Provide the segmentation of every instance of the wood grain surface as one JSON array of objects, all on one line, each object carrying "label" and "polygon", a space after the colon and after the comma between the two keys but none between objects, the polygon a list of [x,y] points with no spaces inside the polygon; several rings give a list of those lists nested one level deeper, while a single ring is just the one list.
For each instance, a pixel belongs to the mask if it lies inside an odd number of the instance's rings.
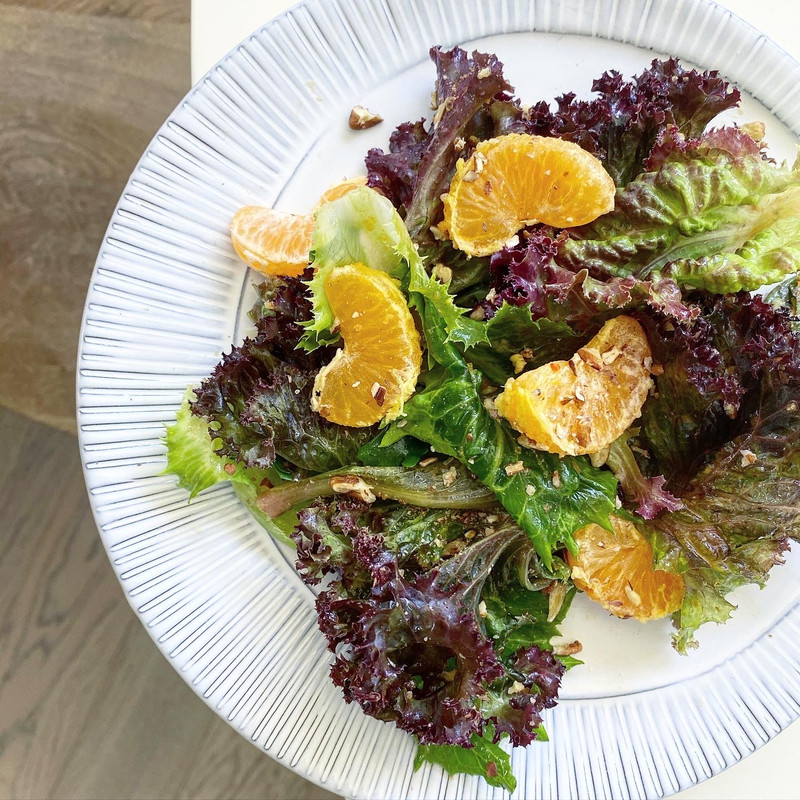
[{"label": "wood grain surface", "polygon": [[156,648],[128,605],[102,547],[88,503],[78,453],[74,432],[74,367],[84,298],[99,244],[127,177],[155,131],[189,88],[189,0],[0,0],[0,424],[4,445],[0,468],[0,735],[0,800],[23,798],[121,798],[263,798],[267,800],[322,800],[333,797],[277,764],[219,719],[185,684]]},{"label": "wood grain surface", "polygon": [[74,372],[79,328],[85,296],[97,251],[112,211],[134,165],[161,123],[189,88],[189,0],[53,0],[34,0],[21,4],[0,2],[0,353],[0,401],[7,406],[66,430],[74,430]]}]

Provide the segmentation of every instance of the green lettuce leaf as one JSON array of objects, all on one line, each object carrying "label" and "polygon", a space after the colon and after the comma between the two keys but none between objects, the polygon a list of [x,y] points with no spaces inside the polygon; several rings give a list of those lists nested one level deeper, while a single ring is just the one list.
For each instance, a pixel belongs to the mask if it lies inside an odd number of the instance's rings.
[{"label": "green lettuce leaf", "polygon": [[534,368],[550,361],[570,358],[585,339],[575,333],[567,323],[546,318],[533,320],[529,306],[517,306],[504,303],[491,319],[483,323],[486,341],[476,343],[467,355],[467,359],[484,374],[486,378],[497,385],[503,385],[507,379],[518,372],[511,360],[511,356],[521,355],[526,364]]},{"label": "green lettuce leaf", "polygon": [[416,466],[429,452],[429,445],[411,436],[405,436],[388,446],[382,445],[383,431],[360,448],[357,454],[358,460],[366,466],[387,467],[391,466],[408,468]]},{"label": "green lettuce leaf", "polygon": [[440,365],[429,374],[427,386],[406,404],[403,419],[389,427],[384,441],[388,444],[406,434],[428,442],[434,450],[457,458],[488,487],[529,536],[546,567],[551,565],[553,551],[564,545],[575,550],[574,531],[593,521],[609,529],[609,516],[615,509],[616,481],[609,472],[593,468],[587,458],[567,458],[522,447],[510,427],[490,413],[480,396],[481,374],[468,365],[455,347],[448,342],[444,325],[435,308],[425,303],[422,320],[430,354]]},{"label": "green lettuce leaf", "polygon": [[271,517],[279,516],[298,504],[305,504],[317,497],[333,496],[336,492],[332,484],[332,479],[350,476],[362,479],[363,483],[378,497],[431,508],[453,508],[470,509],[487,508],[496,505],[496,499],[490,490],[474,478],[460,464],[446,465],[439,460],[432,464],[410,468],[354,465],[300,480],[287,482],[261,492],[259,498],[259,507]]},{"label": "green lettuce leaf", "polygon": [[[678,282],[725,292],[756,288],[779,279],[799,265],[795,254],[798,226],[777,221],[797,216],[800,211],[800,172],[767,160],[748,136],[732,128],[709,133],[700,140],[685,140],[678,136],[666,149],[665,157],[618,192],[615,210],[587,226],[570,232],[574,236],[563,244],[560,261],[574,269],[588,268],[595,275],[634,276],[640,279],[664,275],[674,277]],[[786,248],[790,251],[785,257],[777,254]]]},{"label": "green lettuce leaf", "polygon": [[164,440],[167,450],[167,466],[162,474],[172,474],[177,477],[179,486],[189,491],[189,501],[199,493],[220,482],[230,482],[239,498],[259,523],[275,538],[282,543],[293,546],[289,534],[292,527],[272,520],[259,509],[256,503],[257,495],[262,482],[279,483],[281,479],[274,469],[259,469],[246,467],[218,454],[219,441],[211,438],[207,421],[191,413],[190,404],[194,399],[194,391],[190,388],[186,393],[178,410],[175,423],[167,426]]},{"label": "green lettuce leaf", "polygon": [[[534,645],[543,650],[553,650],[551,640],[560,634],[559,626],[563,621],[576,593],[574,586],[564,593],[562,603],[554,617],[550,618],[549,596],[539,591],[531,591],[518,584],[495,582],[484,593],[483,597],[488,614],[484,620],[487,630],[494,640],[495,647],[503,659],[509,659],[522,648],[528,648]],[[574,658],[557,656],[567,667],[581,662]]]},{"label": "green lettuce leaf", "polygon": [[407,280],[409,259],[417,255],[403,222],[389,201],[370,189],[363,187],[352,191],[337,200],[322,205],[315,215],[315,227],[313,235],[312,264],[316,273],[311,281],[313,317],[304,326],[306,330],[300,345],[310,352],[322,345],[335,342],[339,337],[334,331],[336,322],[324,291],[325,280],[335,267],[358,263],[362,263],[374,269],[383,271],[402,282]]},{"label": "green lettuce leaf", "polygon": [[[662,275],[673,278],[680,285],[689,285],[720,294],[737,292],[741,290],[753,291],[765,285],[779,282],[800,271],[800,216],[794,215],[776,220],[772,226],[759,232],[735,252],[721,252],[695,259],[681,259],[668,264],[662,271]],[[786,193],[784,200],[797,196],[793,188]]]},{"label": "green lettuce leaf", "polygon": [[516,779],[512,772],[510,756],[500,745],[492,742],[492,731],[487,729],[481,737],[473,733],[471,749],[455,745],[418,745],[414,763],[415,772],[425,763],[437,764],[451,774],[464,773],[482,777],[489,785],[505,789],[510,792],[514,792],[516,788]]},{"label": "green lettuce leaf", "polygon": [[[486,511],[478,510],[466,513],[462,510],[426,508],[404,504],[388,508],[383,514],[381,534],[388,549],[395,554],[404,568],[428,570],[440,566],[446,558],[445,552],[452,543],[463,552],[478,542],[478,532],[482,537],[488,526],[487,517],[493,518],[491,531],[510,526],[514,523],[495,505]],[[474,569],[461,576],[463,580],[478,583],[481,571]],[[471,529],[474,535],[470,540],[464,539],[464,534]],[[502,547],[498,546],[497,550],[502,552]],[[517,529],[520,536],[525,536]]]},{"label": "green lettuce leaf", "polygon": [[331,270],[338,266],[360,262],[372,268],[386,272],[398,280],[409,293],[412,307],[418,306],[422,297],[435,306],[445,322],[450,339],[469,346],[478,341],[485,341],[483,329],[477,321],[464,316],[466,309],[458,307],[445,285],[428,274],[401,218],[389,200],[365,186],[350,192],[338,199],[321,207],[316,216],[313,250],[313,265],[316,273],[310,283],[313,296],[313,319],[305,325],[306,329],[301,345],[309,352],[322,345],[337,341],[334,316],[325,295],[324,284]]},{"label": "green lettuce leaf", "polygon": [[167,450],[167,466],[163,474],[175,474],[180,486],[188,491],[191,499],[204,490],[219,482],[228,481],[256,485],[270,474],[269,470],[250,469],[218,454],[219,442],[210,436],[208,423],[204,419],[191,414],[190,403],[195,400],[194,390],[190,388],[186,392],[177,413],[175,422],[166,427],[164,440]]}]

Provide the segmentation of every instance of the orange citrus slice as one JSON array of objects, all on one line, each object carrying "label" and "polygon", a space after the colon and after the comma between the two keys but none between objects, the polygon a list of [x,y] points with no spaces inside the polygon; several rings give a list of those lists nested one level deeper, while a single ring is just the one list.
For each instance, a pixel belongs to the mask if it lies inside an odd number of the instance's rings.
[{"label": "orange citrus slice", "polygon": [[652,363],[651,351],[644,331],[639,323],[631,317],[619,316],[608,321],[594,338],[568,361],[554,361],[507,381],[502,392],[496,399],[497,410],[517,430],[526,436],[531,447],[562,455],[575,455],[596,453],[618,438],[641,413],[641,408],[652,385],[650,370]]},{"label": "orange citrus slice", "polygon": [[401,413],[404,404],[414,391],[421,367],[420,338],[405,299],[396,281],[383,272],[357,263],[334,268],[325,281],[324,290],[344,341],[344,348],[337,351],[331,362],[321,369],[316,378],[312,398],[312,407],[328,420],[341,425],[356,427],[368,426],[382,419],[392,420]]},{"label": "orange citrus slice", "polygon": [[266,207],[248,206],[236,212],[231,225],[231,238],[233,246],[240,258],[252,268],[267,275],[295,276],[301,274],[307,266],[314,227],[314,217],[310,215],[297,215]]},{"label": "orange citrus slice", "polygon": [[563,228],[586,224],[614,208],[615,185],[599,160],[575,144],[562,139],[521,134],[508,134],[480,142],[467,160],[460,159],[448,192],[444,197],[444,220],[438,227],[448,234],[457,248],[471,256],[485,256],[500,250],[515,233],[525,226],[539,222]]},{"label": "orange citrus slice", "polygon": [[577,556],[568,553],[567,560],[571,568],[573,583],[594,601],[616,616],[646,621],[663,617],[678,610],[682,604],[685,588],[684,580],[679,574],[653,569],[653,554],[651,546],[632,522],[611,516],[613,533],[596,524],[591,524],[574,533],[578,548]]},{"label": "orange citrus slice", "polygon": [[[236,212],[231,224],[231,240],[236,253],[252,268],[267,275],[297,276],[307,267],[315,221],[313,214],[294,214],[266,207],[256,206],[246,206]],[[366,179],[361,177],[346,180],[333,186],[324,192],[315,206],[314,210],[365,184]]]},{"label": "orange citrus slice", "polygon": [[332,186],[323,193],[314,207],[313,211],[317,210],[326,203],[336,200],[355,189],[366,185],[366,176],[359,176],[354,178],[346,179]]}]

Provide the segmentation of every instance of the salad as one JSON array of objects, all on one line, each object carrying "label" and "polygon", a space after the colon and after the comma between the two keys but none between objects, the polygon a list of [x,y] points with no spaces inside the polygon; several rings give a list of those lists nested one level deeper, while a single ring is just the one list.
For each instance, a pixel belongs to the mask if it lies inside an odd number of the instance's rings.
[{"label": "salad", "polygon": [[[231,240],[244,261],[265,275],[251,311],[254,333],[230,350],[202,384],[190,388],[166,437],[169,470],[192,495],[226,480],[272,537],[295,549],[297,572],[315,591],[319,626],[333,654],[330,676],[347,701],[417,737],[417,766],[428,761],[514,791],[508,748],[547,739],[544,723],[566,670],[579,667],[580,643],[552,644],[579,591],[630,625],[670,616],[674,648],[686,655],[700,625],[725,622],[735,608],[727,596],[739,586],[764,583],[800,531],[800,363],[797,274],[800,269],[800,169],[769,158],[762,124],[710,126],[720,113],[737,106],[740,94],[716,73],[687,70],[675,59],[658,61],[630,80],[611,70],[593,82],[590,101],[571,95],[527,106],[514,96],[495,55],[432,48],[437,75],[430,119],[404,123],[365,157],[366,175],[330,188],[307,215],[247,206],[234,217]],[[350,117],[354,129],[378,123],[381,118],[362,107]]]}]

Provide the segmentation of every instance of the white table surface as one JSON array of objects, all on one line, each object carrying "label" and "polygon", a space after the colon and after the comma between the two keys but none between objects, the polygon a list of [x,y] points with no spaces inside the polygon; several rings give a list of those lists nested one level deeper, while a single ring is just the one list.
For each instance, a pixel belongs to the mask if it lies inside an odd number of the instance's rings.
[{"label": "white table surface", "polygon": [[[800,722],[795,722],[773,740],[739,763],[720,774],[675,796],[677,800],[800,800]],[[293,4],[290,0],[192,0],[191,17],[191,42],[192,80],[196,81],[236,44],[261,25]],[[800,0],[726,0],[720,3],[766,34],[800,61]]]}]

